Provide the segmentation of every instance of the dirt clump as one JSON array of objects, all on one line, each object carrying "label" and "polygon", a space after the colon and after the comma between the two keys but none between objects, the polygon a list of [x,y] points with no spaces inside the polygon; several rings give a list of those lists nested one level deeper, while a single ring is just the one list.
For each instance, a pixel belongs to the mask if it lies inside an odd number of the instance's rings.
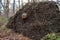
[{"label": "dirt clump", "polygon": [[[16,32],[21,33],[25,36],[28,37],[33,40],[40,40],[40,38],[48,33],[55,32],[60,32],[60,16],[58,6],[57,7],[56,2],[50,1],[49,2],[45,2],[33,3],[28,4],[28,3],[21,9],[18,11],[17,12],[15,16],[10,18],[10,19],[7,25],[6,26],[11,29],[12,29]],[[22,19],[22,15],[23,13],[27,13],[27,18],[26,19]]]}]

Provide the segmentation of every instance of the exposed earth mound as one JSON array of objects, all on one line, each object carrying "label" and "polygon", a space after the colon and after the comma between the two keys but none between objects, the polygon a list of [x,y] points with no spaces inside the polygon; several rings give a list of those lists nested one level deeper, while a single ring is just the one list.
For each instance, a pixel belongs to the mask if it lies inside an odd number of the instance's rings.
[{"label": "exposed earth mound", "polygon": [[[59,9],[58,9],[58,6],[56,5],[56,2],[50,1],[49,2],[39,2],[39,3],[28,3],[23,8],[18,11],[17,12],[15,16],[10,18],[10,20],[9,21],[8,24],[6,25],[8,28],[13,29],[15,32],[22,33],[24,36],[29,37],[30,39],[32,39],[32,40],[40,40],[40,38],[47,34],[47,33],[51,33],[51,32],[60,32],[60,14],[59,14]],[[25,14],[24,14],[25,13]],[[23,14],[24,14],[24,15]]]}]

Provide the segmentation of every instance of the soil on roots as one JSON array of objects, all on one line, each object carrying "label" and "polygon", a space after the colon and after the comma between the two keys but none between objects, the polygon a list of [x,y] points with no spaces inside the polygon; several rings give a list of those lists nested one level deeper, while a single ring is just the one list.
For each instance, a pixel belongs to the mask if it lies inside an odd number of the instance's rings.
[{"label": "soil on roots", "polygon": [[[41,40],[39,39],[48,33],[55,32],[60,32],[60,16],[58,6],[57,7],[56,2],[50,1],[49,2],[45,2],[33,3],[27,3],[23,8],[18,11],[17,12],[15,16],[10,18],[8,24],[6,25],[8,29],[9,28],[12,29],[16,32],[21,33],[25,36],[31,38],[33,40]],[[22,19],[22,15],[23,13],[27,13],[27,17],[28,16],[25,20]]]}]

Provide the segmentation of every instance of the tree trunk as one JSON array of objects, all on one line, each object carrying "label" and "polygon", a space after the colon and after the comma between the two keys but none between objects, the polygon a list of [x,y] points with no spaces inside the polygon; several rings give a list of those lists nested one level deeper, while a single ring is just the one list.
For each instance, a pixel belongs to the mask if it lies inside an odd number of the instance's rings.
[{"label": "tree trunk", "polygon": [[22,8],[23,6],[23,0],[21,0],[22,4]]},{"label": "tree trunk", "polygon": [[20,0],[18,0],[19,7],[20,9]]},{"label": "tree trunk", "polygon": [[6,4],[5,0],[4,0],[4,8],[3,6],[4,10],[4,16],[6,16],[6,5],[5,4]]},{"label": "tree trunk", "polygon": [[50,0],[52,1],[54,0]]},{"label": "tree trunk", "polygon": [[50,1],[48,0],[41,0],[44,1]]},{"label": "tree trunk", "polygon": [[6,0],[6,17],[9,18],[9,0]]},{"label": "tree trunk", "polygon": [[15,0],[13,0],[13,12],[15,15]]},{"label": "tree trunk", "polygon": [[39,2],[41,0],[33,0],[33,2]]},{"label": "tree trunk", "polygon": [[2,0],[0,0],[0,14],[1,12],[1,4]]},{"label": "tree trunk", "polygon": [[28,0],[28,4],[30,1]]},{"label": "tree trunk", "polygon": [[30,1],[33,2],[33,0]]},{"label": "tree trunk", "polygon": [[32,1],[35,2],[35,0]]}]

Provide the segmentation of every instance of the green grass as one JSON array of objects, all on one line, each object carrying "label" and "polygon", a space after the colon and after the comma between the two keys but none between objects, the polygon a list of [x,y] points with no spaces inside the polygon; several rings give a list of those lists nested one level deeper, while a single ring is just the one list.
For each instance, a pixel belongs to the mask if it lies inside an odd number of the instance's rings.
[{"label": "green grass", "polygon": [[3,17],[4,16],[1,17],[0,15],[0,22],[3,23],[7,22],[7,18]]},{"label": "green grass", "polygon": [[5,26],[7,25],[5,24],[1,26],[0,29],[4,31],[7,35],[9,35],[11,31],[11,29],[9,29]]},{"label": "green grass", "polygon": [[2,16],[0,16],[0,23],[4,24],[0,27],[1,31],[2,29],[6,34],[10,34],[9,31],[10,33],[10,29],[7,28],[6,25],[8,21],[8,19],[6,17]]},{"label": "green grass", "polygon": [[[60,40],[60,35],[59,35],[55,33],[51,33],[46,35],[40,40]],[[58,36],[57,37],[57,35],[58,35]]]}]

